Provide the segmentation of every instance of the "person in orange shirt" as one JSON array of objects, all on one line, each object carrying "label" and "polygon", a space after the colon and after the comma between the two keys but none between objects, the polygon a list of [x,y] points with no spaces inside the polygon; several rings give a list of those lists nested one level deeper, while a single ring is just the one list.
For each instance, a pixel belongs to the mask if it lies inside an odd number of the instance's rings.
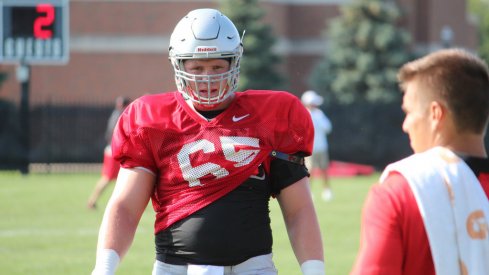
[{"label": "person in orange shirt", "polygon": [[387,166],[380,179],[380,183],[373,186],[368,195],[363,210],[362,216],[360,249],[351,274],[407,274],[489,274],[489,176],[489,161],[484,142],[484,138],[489,119],[489,76],[487,64],[473,54],[461,49],[443,49],[408,63],[400,69],[398,76],[403,93],[402,109],[406,113],[402,128],[408,135],[414,154],[404,159]]}]

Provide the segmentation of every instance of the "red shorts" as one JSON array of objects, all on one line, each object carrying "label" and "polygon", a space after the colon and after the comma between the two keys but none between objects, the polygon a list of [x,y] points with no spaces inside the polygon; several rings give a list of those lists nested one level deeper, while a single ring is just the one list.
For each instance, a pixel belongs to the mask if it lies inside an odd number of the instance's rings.
[{"label": "red shorts", "polygon": [[105,150],[104,153],[104,157],[102,171],[102,175],[106,176],[109,180],[115,180],[117,177],[120,167],[120,163],[113,158],[110,150]]}]

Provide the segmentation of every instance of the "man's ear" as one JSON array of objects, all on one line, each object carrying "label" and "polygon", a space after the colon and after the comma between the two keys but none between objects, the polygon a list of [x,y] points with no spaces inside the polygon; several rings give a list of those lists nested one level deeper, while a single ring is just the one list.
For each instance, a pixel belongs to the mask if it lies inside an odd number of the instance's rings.
[{"label": "man's ear", "polygon": [[439,102],[437,101],[432,101],[429,108],[430,114],[429,114],[433,129],[437,129],[440,125],[444,123],[447,115],[447,110],[445,106]]}]

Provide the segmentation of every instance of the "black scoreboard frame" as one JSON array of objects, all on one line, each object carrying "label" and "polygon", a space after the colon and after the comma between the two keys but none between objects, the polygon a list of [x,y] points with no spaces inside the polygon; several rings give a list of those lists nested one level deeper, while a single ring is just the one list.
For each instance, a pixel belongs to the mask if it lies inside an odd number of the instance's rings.
[{"label": "black scoreboard frame", "polygon": [[28,65],[61,65],[67,63],[69,59],[69,0],[0,0],[0,64],[10,63]]}]

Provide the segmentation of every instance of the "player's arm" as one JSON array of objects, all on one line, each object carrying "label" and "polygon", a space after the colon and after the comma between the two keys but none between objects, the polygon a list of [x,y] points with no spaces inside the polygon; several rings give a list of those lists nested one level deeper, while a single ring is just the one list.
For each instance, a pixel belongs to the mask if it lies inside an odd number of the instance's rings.
[{"label": "player's arm", "polygon": [[290,154],[293,153],[292,157],[283,158],[278,155],[271,161],[271,165],[270,172],[272,185],[276,186],[280,186],[280,191],[274,191],[279,202],[291,245],[304,275],[325,275],[323,249],[321,235],[316,213],[312,201],[307,168],[303,165],[303,156],[309,156],[312,152],[314,133],[314,127],[309,112],[296,97],[290,97],[290,106],[287,110],[287,117],[288,125],[287,132],[279,134],[280,138],[274,148],[278,151]]},{"label": "player's arm", "polygon": [[360,248],[351,275],[386,274],[402,274],[403,258],[403,247],[402,243],[400,206],[393,194],[399,188],[390,188],[398,181],[403,180],[402,176],[398,174],[390,174],[382,185],[374,185],[370,190],[363,208],[362,213],[361,235]]},{"label": "player's arm", "polygon": [[310,193],[309,182],[309,178],[305,177],[281,190],[277,197],[279,203],[281,208],[287,230],[291,244],[297,259],[301,266],[303,274],[324,274],[324,259],[321,235],[317,217]]},{"label": "player's arm", "polygon": [[97,247],[97,262],[93,274],[113,274],[119,262],[124,256],[132,243],[140,219],[148,203],[154,188],[155,175],[145,170],[137,168],[127,169],[121,167],[115,188],[106,208],[100,229]]}]

